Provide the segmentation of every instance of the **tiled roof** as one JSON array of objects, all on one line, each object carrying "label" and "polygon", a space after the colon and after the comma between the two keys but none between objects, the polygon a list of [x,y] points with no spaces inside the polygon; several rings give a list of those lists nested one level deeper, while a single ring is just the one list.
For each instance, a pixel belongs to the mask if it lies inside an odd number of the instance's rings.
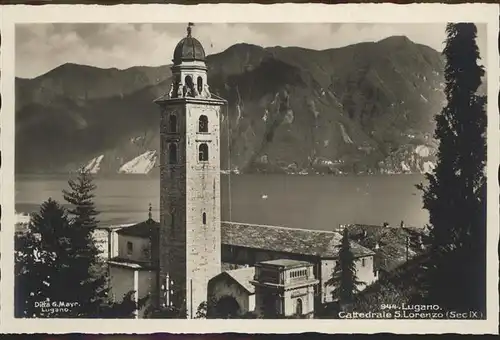
[{"label": "tiled roof", "polygon": [[120,235],[140,237],[147,238],[157,238],[159,231],[159,222],[149,219],[134,225],[123,227],[116,232]]},{"label": "tiled roof", "polygon": [[[407,261],[406,256],[406,250],[405,246],[396,244],[391,244],[378,248],[380,249],[375,250],[376,254],[374,257],[374,268],[377,270],[382,270],[388,272],[393,270]],[[417,254],[412,250],[408,248],[408,257],[411,258]]]},{"label": "tiled roof", "polygon": [[[264,225],[229,222],[221,222],[221,244],[260,249],[293,254],[312,256],[316,256],[324,258],[336,258],[339,250],[338,247],[342,237],[339,233],[332,231],[313,230]],[[159,223],[153,220],[149,220],[135,225],[123,228],[118,231],[119,234],[139,237],[157,237]],[[355,242],[351,242],[351,248],[355,257],[371,256],[375,254],[373,251]]]},{"label": "tiled roof", "polygon": [[255,267],[245,267],[247,268],[242,268],[231,270],[222,273],[228,275],[238,283],[246,290],[251,294],[255,294],[255,287],[249,282],[254,279],[255,271]]},{"label": "tiled roof", "polygon": [[[418,249],[418,235],[425,236],[425,230],[416,228],[385,227],[381,226],[357,225],[347,225],[351,238],[355,240],[364,246],[375,250],[374,263],[374,267],[378,270],[391,271],[400,265],[406,262],[406,243],[408,237],[408,258],[413,258],[417,253]],[[374,248],[378,242],[379,249]]]},{"label": "tiled roof", "polygon": [[[261,225],[229,222],[222,222],[221,231],[222,243],[229,245],[262,249],[280,252],[322,257],[323,258],[335,258],[338,254],[338,246],[342,237],[339,233],[331,231],[322,231]],[[374,255],[374,252],[354,242],[350,242],[355,257],[360,257]]]}]

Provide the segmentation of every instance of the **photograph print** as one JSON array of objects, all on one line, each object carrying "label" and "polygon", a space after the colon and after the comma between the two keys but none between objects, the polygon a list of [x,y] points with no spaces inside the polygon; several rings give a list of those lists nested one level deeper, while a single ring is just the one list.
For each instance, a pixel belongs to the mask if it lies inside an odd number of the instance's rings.
[{"label": "photograph print", "polygon": [[486,320],[486,234],[487,24],[467,22],[413,23],[185,23],[19,23],[15,25],[15,212],[14,318],[249,319],[451,319]]}]

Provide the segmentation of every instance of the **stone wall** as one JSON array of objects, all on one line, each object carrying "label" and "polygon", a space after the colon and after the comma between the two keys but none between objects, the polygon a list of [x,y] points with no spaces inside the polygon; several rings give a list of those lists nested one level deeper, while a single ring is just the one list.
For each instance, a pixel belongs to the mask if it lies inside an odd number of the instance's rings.
[{"label": "stone wall", "polygon": [[109,270],[111,293],[115,302],[122,302],[124,295],[131,291],[135,290],[134,283],[134,275],[135,269],[122,266],[110,265]]},{"label": "stone wall", "polygon": [[[207,105],[186,99],[177,105],[169,104],[162,113],[161,126],[161,153],[160,158],[161,168],[160,239],[158,251],[160,255],[160,279],[164,282],[168,272],[173,283],[171,288],[174,292],[173,301],[181,308],[186,306],[188,318],[194,317],[199,305],[207,300],[207,286],[209,280],[221,271],[220,228],[220,191],[219,106],[208,103]],[[202,114],[208,117],[208,133],[198,133],[199,118]],[[203,143],[208,145],[208,161],[199,162],[199,146]],[[171,143],[177,146],[177,164],[170,164],[168,151]],[[171,133],[168,124],[170,114],[176,114],[178,126],[175,133]]]},{"label": "stone wall", "polygon": [[[118,250],[118,256],[123,259],[126,259],[134,261],[138,261],[147,262],[151,261],[151,250],[150,241],[142,237],[131,236],[127,235],[119,235]],[[128,251],[128,245],[129,241],[132,245],[132,251],[130,254]]]},{"label": "stone wall", "polygon": [[[187,144],[186,160],[187,164],[187,220],[186,235],[188,260],[187,265],[187,274],[189,281],[189,293],[187,298],[188,316],[194,316],[200,304],[207,301],[207,287],[209,280],[221,272],[221,234],[220,227],[221,223],[220,184],[219,107],[194,104],[187,104],[187,123],[189,127],[186,132]],[[201,115],[208,116],[208,133],[198,133],[198,122]],[[200,144],[206,144],[208,148],[208,162],[199,162],[199,148]]]},{"label": "stone wall", "polygon": [[[181,308],[185,298],[186,280],[186,168],[186,146],[185,139],[181,137],[186,131],[185,110],[182,105],[165,107],[162,113],[160,130],[161,134],[160,173],[160,202],[159,263],[161,284],[165,284],[167,275],[173,283],[170,288],[174,290],[175,303]],[[177,164],[169,164],[168,152],[170,143],[175,143],[177,147]],[[170,114],[175,114],[177,118],[177,133],[170,133],[168,127],[168,119]]]}]

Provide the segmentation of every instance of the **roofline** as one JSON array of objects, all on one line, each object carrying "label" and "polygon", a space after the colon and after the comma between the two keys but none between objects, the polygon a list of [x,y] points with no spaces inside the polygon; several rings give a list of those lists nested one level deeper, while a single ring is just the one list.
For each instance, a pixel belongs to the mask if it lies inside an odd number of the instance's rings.
[{"label": "roofline", "polygon": [[[172,63],[171,69],[174,73],[177,69],[188,70],[200,70],[207,71],[206,61],[205,60],[197,59],[183,59],[180,64],[175,64],[174,60],[172,60],[173,64]],[[197,62],[195,61],[202,62],[206,65],[183,65],[182,62]]]},{"label": "roofline", "polygon": [[235,282],[240,286],[247,292],[252,295],[256,294],[255,293],[255,291],[253,292],[250,291],[238,281],[227,272],[229,271],[224,271],[220,273],[223,274],[230,278],[231,280]]},{"label": "roofline", "polygon": [[120,229],[136,225],[138,223],[127,223],[129,224],[116,225],[112,225],[108,226],[99,225],[94,229],[103,230],[111,230]]},{"label": "roofline", "polygon": [[282,226],[267,225],[261,224],[255,224],[249,223],[239,222],[221,221],[221,225],[223,223],[230,224],[234,224],[250,226],[267,227],[290,230],[296,230],[310,232],[317,232],[324,233],[337,234],[341,236],[341,234],[335,231],[329,230],[317,230],[313,229],[297,228]]},{"label": "roofline", "polygon": [[161,99],[164,97],[160,97],[160,98],[153,101],[155,103],[160,105],[164,105],[185,104],[200,104],[218,106],[224,106],[228,104],[227,100],[216,99],[212,98],[205,98],[185,97],[179,98]]},{"label": "roofline", "polygon": [[319,284],[320,280],[315,278],[313,279],[308,279],[307,281],[299,282],[292,284],[283,284],[267,282],[261,282],[256,280],[252,280],[249,282],[253,285],[263,287],[267,287],[274,288],[280,290],[287,291],[291,290],[308,286],[315,285]]},{"label": "roofline", "polygon": [[157,236],[159,235],[159,231],[157,232],[153,232],[148,235],[138,235],[130,233],[116,233],[121,236],[126,236],[135,237],[143,239],[151,239],[149,238]]},{"label": "roofline", "polygon": [[132,262],[125,262],[115,261],[111,259],[107,261],[109,266],[110,265],[125,268],[137,270],[143,270],[150,271],[159,270],[153,266],[152,266],[145,264],[144,265]]},{"label": "roofline", "polygon": [[255,263],[255,267],[274,267],[287,270],[289,269],[293,269],[303,267],[313,267],[314,265],[315,264],[305,261],[297,261],[299,262],[291,265],[286,265],[278,264],[268,263],[265,261],[261,262]]}]

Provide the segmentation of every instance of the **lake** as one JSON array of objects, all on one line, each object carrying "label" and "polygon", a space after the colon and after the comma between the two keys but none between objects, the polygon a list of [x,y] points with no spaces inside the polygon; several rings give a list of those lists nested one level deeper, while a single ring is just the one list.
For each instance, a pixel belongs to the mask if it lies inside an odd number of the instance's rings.
[{"label": "lake", "polygon": [[[221,182],[222,206],[222,219],[249,223],[279,225],[298,228],[329,230],[336,228],[340,224],[354,223],[379,225],[385,222],[398,225],[403,220],[407,225],[422,226],[428,223],[428,212],[422,209],[422,195],[414,186],[425,180],[423,175],[319,176],[277,175],[248,174],[250,175],[230,175],[231,190],[229,190],[229,175],[222,175]],[[96,178],[96,206],[101,213],[98,217],[102,224],[117,224],[144,221],[148,216],[148,204],[152,203],[154,219],[159,219],[159,179],[145,176],[124,175],[111,178]],[[62,203],[62,189],[67,188],[67,176],[33,175],[17,175],[16,180],[16,212],[28,212],[38,211],[40,203],[50,197]]]}]

